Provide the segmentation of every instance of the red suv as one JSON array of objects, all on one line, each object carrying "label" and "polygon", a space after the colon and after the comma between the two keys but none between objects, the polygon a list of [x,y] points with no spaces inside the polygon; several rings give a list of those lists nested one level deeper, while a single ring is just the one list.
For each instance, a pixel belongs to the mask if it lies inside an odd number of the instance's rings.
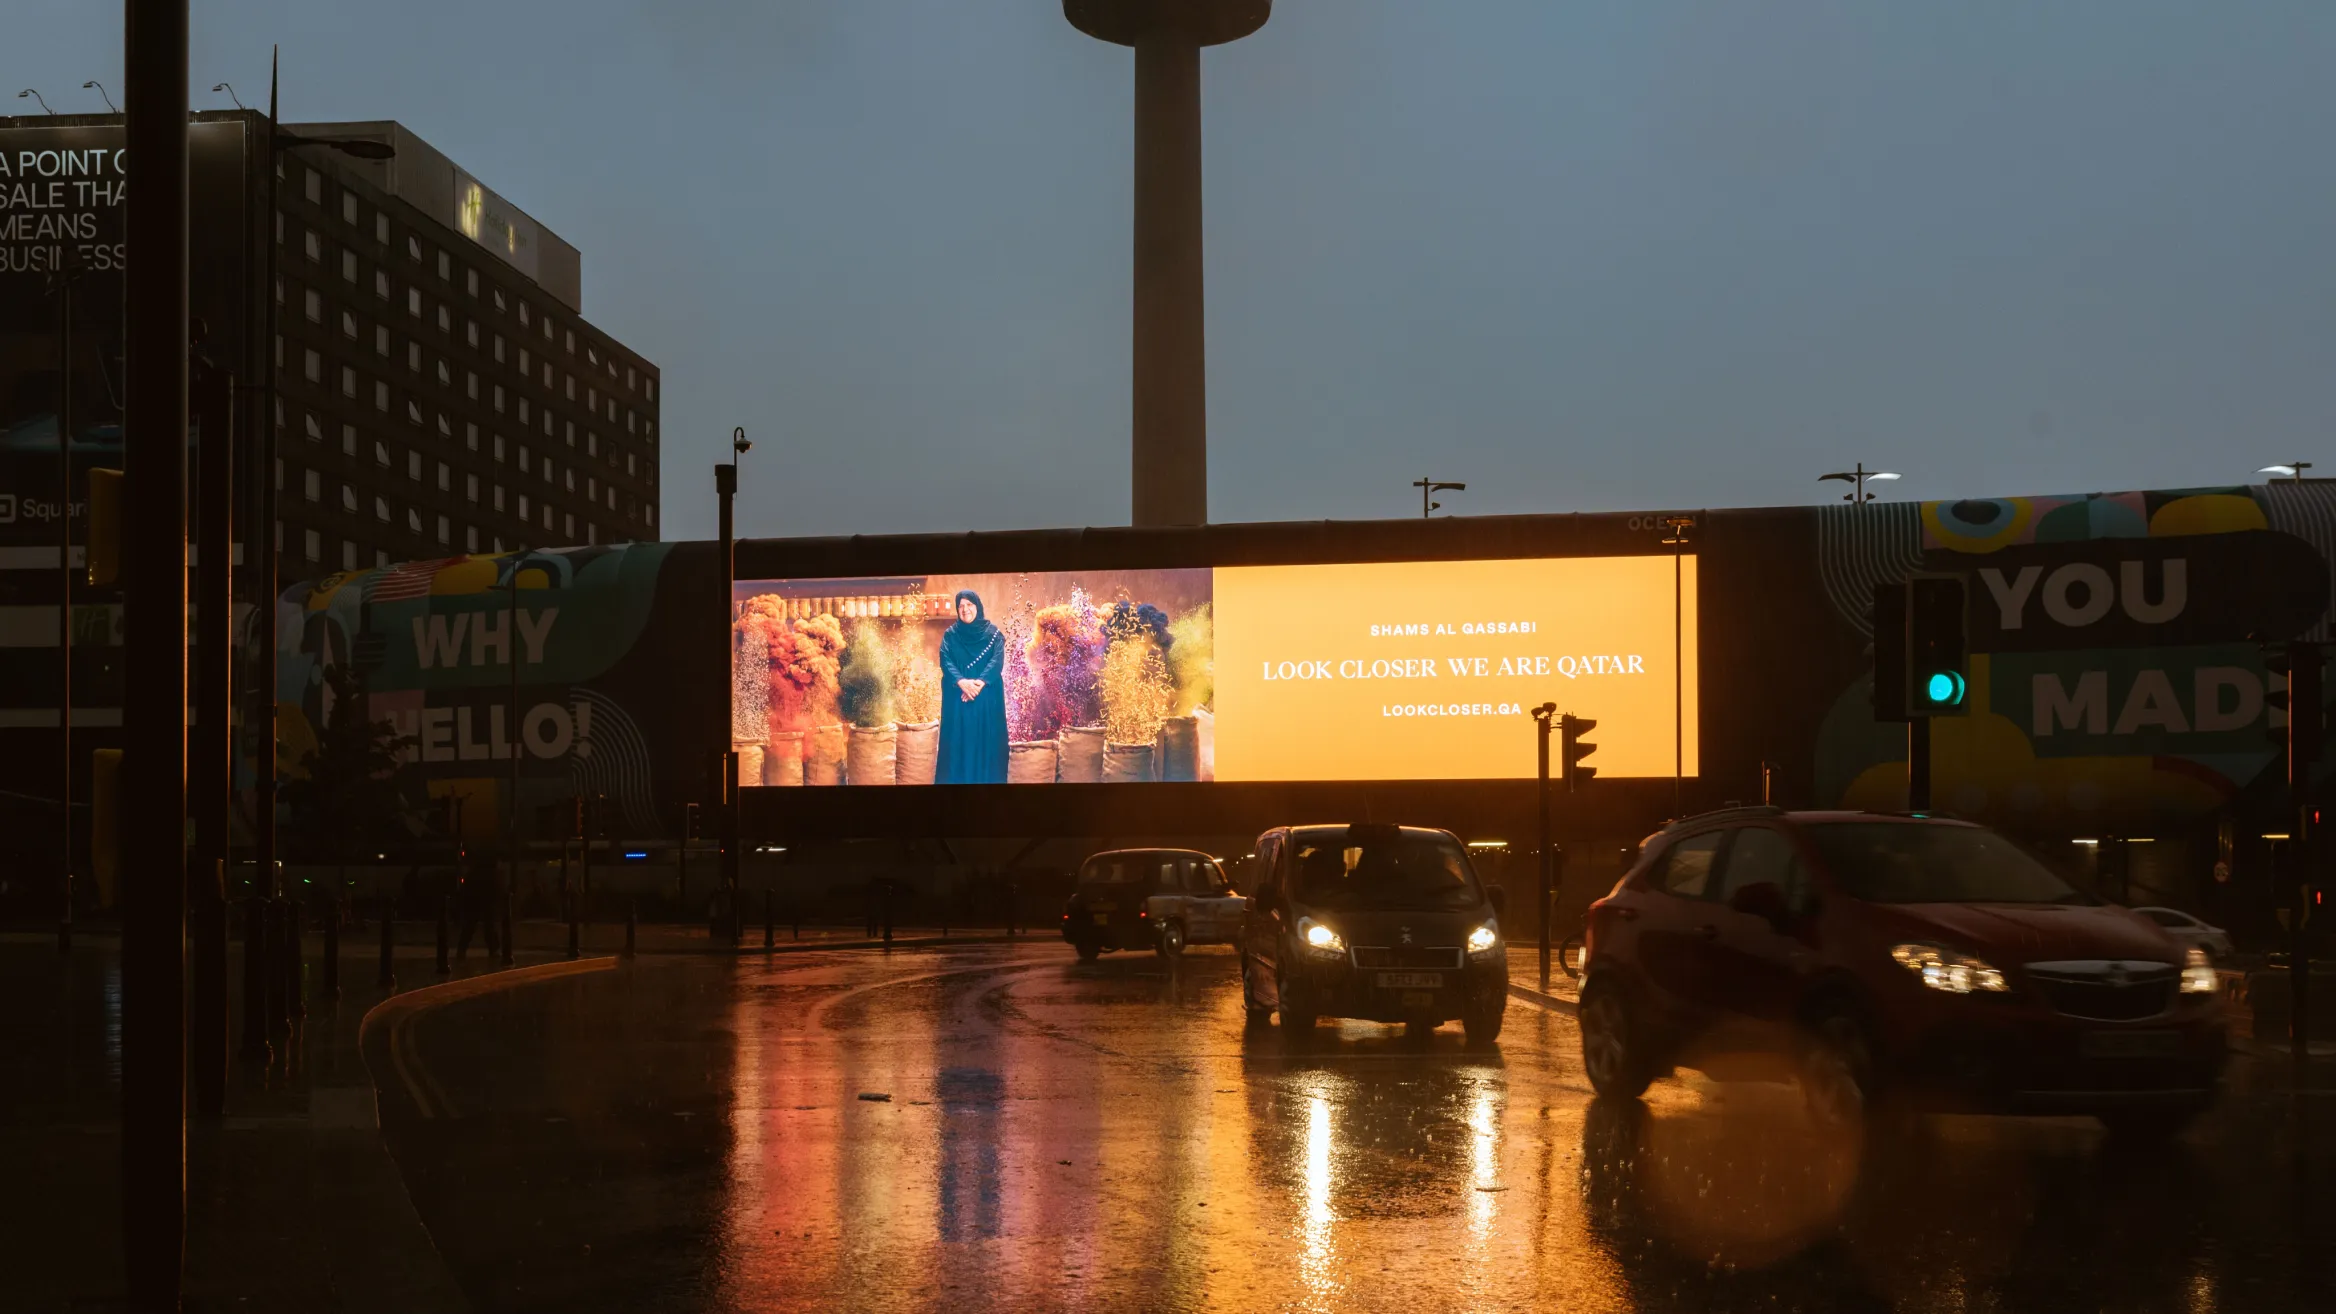
[{"label": "red suv", "polygon": [[1882,1092],[1919,1094],[1944,1107],[2010,1112],[2095,1114],[2117,1134],[2170,1136],[2211,1103],[2227,1047],[2215,973],[2202,951],[2181,947],[2149,919],[2082,894],[2017,846],[1982,826],[1931,816],[1747,808],[1689,818],[1650,838],[1634,868],[1589,911],[1580,1017],[1586,1073],[1601,1095],[1632,1099],[1672,1065],[1718,1070],[1745,1054],[1790,1056],[1816,1114],[1846,1121]]}]

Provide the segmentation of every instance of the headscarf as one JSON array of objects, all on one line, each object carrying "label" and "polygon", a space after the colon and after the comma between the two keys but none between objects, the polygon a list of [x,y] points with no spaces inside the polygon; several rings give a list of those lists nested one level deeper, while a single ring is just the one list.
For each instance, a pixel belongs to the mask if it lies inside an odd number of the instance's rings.
[{"label": "headscarf", "polygon": [[[971,590],[960,590],[955,596],[953,612],[961,617],[944,633],[942,653],[948,663],[960,671],[980,668],[992,655],[990,649],[1003,641],[998,626],[986,619],[986,610],[979,595]],[[959,608],[969,599],[976,608],[976,618],[970,622],[963,620]]]}]

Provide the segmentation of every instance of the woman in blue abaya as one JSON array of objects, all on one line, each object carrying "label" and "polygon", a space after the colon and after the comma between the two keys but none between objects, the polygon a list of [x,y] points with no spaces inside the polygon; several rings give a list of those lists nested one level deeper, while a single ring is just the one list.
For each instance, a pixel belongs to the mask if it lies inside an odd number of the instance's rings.
[{"label": "woman in blue abaya", "polygon": [[955,601],[958,620],[944,635],[938,655],[942,672],[942,705],[935,784],[1004,783],[1007,779],[1007,733],[1003,680],[1006,640],[997,626],[985,619],[982,600],[971,590],[957,592]]}]

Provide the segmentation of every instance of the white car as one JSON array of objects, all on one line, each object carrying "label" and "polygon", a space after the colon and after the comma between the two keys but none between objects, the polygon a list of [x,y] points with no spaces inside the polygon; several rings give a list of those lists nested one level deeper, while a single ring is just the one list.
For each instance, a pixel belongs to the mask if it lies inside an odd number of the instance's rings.
[{"label": "white car", "polygon": [[2227,959],[2233,952],[2226,930],[2206,923],[2192,915],[2176,909],[2159,906],[2142,906],[2130,910],[2160,925],[2175,941],[2187,948],[2196,947],[2216,960]]}]

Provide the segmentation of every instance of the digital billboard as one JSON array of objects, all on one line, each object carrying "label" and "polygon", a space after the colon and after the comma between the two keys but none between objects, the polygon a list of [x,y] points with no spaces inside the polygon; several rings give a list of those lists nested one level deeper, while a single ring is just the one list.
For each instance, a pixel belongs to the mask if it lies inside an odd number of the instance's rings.
[{"label": "digital billboard", "polygon": [[1609,777],[1697,773],[1696,564],[1694,557],[1623,556],[744,581],[733,592],[732,736],[745,786],[1521,779],[1537,772],[1531,708],[1545,701],[1600,722],[1598,768]]}]

